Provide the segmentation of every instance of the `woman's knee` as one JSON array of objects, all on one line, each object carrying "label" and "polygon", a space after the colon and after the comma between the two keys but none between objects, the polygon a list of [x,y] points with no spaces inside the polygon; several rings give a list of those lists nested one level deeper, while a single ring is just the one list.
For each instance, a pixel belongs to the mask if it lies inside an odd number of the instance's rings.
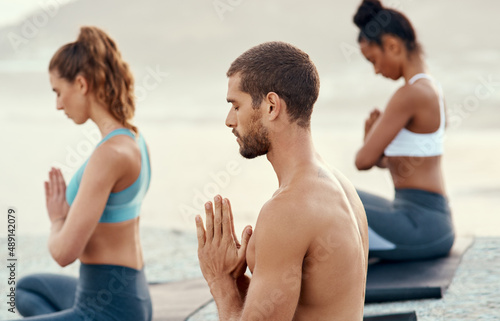
[{"label": "woman's knee", "polygon": [[35,275],[28,275],[20,278],[16,283],[16,290],[27,290],[31,289],[37,285],[39,284],[39,277],[36,273]]},{"label": "woman's knee", "polygon": [[385,260],[398,261],[419,260],[440,258],[448,256],[454,243],[455,234],[451,234],[444,237],[440,240],[429,245],[401,246],[396,245],[396,249],[384,250],[370,250],[369,255],[371,257]]},{"label": "woman's knee", "polygon": [[[38,315],[38,309],[43,309],[44,304],[42,305],[43,300],[36,294],[32,292],[21,287],[16,287],[16,309],[22,316],[27,317]],[[52,312],[50,309],[48,312]]]},{"label": "woman's knee", "polygon": [[20,278],[16,283],[16,308],[21,315],[26,317],[55,312],[57,311],[44,295],[46,291],[46,285],[44,281],[48,274],[32,274]]}]

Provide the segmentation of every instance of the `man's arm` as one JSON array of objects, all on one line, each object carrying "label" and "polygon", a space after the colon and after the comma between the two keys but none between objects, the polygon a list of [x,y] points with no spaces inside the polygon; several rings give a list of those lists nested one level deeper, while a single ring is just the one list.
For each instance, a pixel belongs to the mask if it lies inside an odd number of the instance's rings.
[{"label": "man's arm", "polygon": [[302,266],[310,242],[311,236],[306,225],[298,220],[302,215],[292,201],[285,199],[276,199],[266,204],[259,215],[259,219],[253,236],[255,244],[255,264],[249,290],[245,302],[241,320],[252,320],[257,316],[259,320],[274,321],[288,321],[292,319],[297,309],[302,282]]},{"label": "man's arm", "polygon": [[[216,302],[221,321],[234,321],[255,319],[272,321],[291,320],[296,310],[300,293],[301,285],[303,259],[306,253],[309,235],[289,217],[295,217],[296,208],[284,202],[275,202],[266,204],[259,216],[258,228],[252,237],[255,238],[255,263],[254,272],[245,301],[239,293],[235,279],[230,276],[230,269],[222,268],[234,264],[234,260],[223,254],[225,250],[213,249],[214,241],[207,247],[208,241],[204,244],[200,258],[200,265]],[[229,230],[229,226],[224,229],[224,222],[229,223],[229,213],[223,210],[221,216],[222,224],[217,224],[217,213],[215,216],[213,228],[214,232],[222,230],[222,239],[225,230]],[[198,235],[199,241],[204,235],[199,227],[204,228],[198,217]],[[207,214],[207,240],[211,230],[210,215]]]}]

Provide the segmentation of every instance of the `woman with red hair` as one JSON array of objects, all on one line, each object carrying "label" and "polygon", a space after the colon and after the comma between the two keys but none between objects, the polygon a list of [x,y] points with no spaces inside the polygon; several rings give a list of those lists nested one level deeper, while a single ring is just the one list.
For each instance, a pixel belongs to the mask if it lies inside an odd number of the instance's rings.
[{"label": "woman with red hair", "polygon": [[48,214],[52,225],[48,244],[51,255],[59,265],[65,266],[79,259],[81,263],[79,278],[48,274],[30,275],[19,280],[17,287],[17,310],[30,320],[118,320],[149,321],[152,317],[152,306],[144,270],[143,258],[139,235],[139,215],[142,201],[148,189],[151,175],[148,151],[143,137],[130,122],[134,114],[133,78],[114,41],[103,31],[95,27],[82,27],[78,39],[61,47],[54,55],[49,65],[50,82],[57,97],[56,107],[63,112],[78,125],[90,120],[95,123],[103,137],[89,158],[75,174],[67,187],[60,169],[51,168],[45,190]]}]

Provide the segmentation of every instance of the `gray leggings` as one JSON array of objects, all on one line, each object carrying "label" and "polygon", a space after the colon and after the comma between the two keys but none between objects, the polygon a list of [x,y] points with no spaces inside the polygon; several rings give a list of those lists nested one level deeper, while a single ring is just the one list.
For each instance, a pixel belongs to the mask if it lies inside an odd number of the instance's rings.
[{"label": "gray leggings", "polygon": [[451,217],[451,212],[446,198],[439,194],[417,189],[395,189],[395,199],[391,201],[375,195],[358,190],[358,194],[365,208],[369,227],[369,250],[370,256],[388,260],[409,260],[434,258],[446,256],[449,252],[453,244],[455,235]]},{"label": "gray leggings", "polygon": [[61,321],[108,321],[112,320],[123,321],[150,321],[152,317],[152,306],[144,271],[116,265],[89,265],[81,263],[79,279],[52,274],[35,274],[20,279],[16,287],[16,308],[26,320]]}]

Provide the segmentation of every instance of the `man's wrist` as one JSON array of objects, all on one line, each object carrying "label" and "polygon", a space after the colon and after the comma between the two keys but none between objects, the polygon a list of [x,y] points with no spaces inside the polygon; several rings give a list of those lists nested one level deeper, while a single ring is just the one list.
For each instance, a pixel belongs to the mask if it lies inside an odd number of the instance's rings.
[{"label": "man's wrist", "polygon": [[241,297],[237,287],[236,280],[230,275],[226,275],[224,276],[218,277],[208,282],[209,287],[218,309],[220,320],[239,320],[239,316],[241,315],[243,307],[243,300]]},{"label": "man's wrist", "polygon": [[236,280],[230,275],[221,275],[223,276],[218,276],[211,279],[212,280],[207,280],[208,286],[212,289],[217,289],[221,288],[224,289],[228,287],[235,286],[236,284]]},{"label": "man's wrist", "polygon": [[224,275],[216,278],[208,282],[209,287],[214,298],[223,298],[234,295],[240,299],[236,281],[232,276],[228,275]]}]

